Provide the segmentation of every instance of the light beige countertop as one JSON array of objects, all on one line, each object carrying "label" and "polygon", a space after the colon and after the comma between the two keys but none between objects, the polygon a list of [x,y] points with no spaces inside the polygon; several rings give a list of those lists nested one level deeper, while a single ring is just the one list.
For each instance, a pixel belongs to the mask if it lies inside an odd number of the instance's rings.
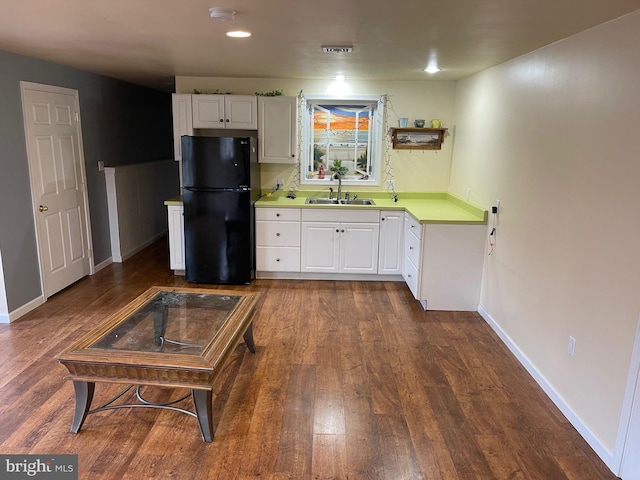
[{"label": "light beige countertop", "polygon": [[[314,197],[327,198],[327,192],[299,191],[294,199],[287,198],[287,192],[283,191],[265,195],[256,203],[256,208],[301,208],[346,209],[405,210],[421,223],[446,224],[487,224],[488,211],[474,205],[446,192],[424,193],[398,193],[398,201],[394,202],[389,192],[351,192],[352,196],[357,193],[359,198],[372,198],[376,205],[310,205],[305,203],[308,197]],[[164,205],[182,205],[182,198],[178,196],[165,201]]]}]

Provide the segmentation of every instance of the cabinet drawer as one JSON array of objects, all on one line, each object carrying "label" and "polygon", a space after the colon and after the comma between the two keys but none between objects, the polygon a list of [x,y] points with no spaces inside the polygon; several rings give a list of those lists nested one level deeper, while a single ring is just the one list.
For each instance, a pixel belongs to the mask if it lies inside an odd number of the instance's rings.
[{"label": "cabinet drawer", "polygon": [[405,257],[404,261],[403,276],[407,285],[415,298],[419,300],[418,295],[419,279],[418,270],[408,257]]},{"label": "cabinet drawer", "polygon": [[260,221],[256,221],[256,245],[265,246],[289,246],[300,247],[300,222],[282,222]]},{"label": "cabinet drawer", "polygon": [[296,247],[272,247],[258,246],[256,249],[256,271],[263,271],[300,272],[300,248]]},{"label": "cabinet drawer", "polygon": [[404,253],[407,258],[409,258],[414,265],[421,265],[420,245],[420,241],[414,234],[409,231],[404,233],[406,233],[404,241]]},{"label": "cabinet drawer", "polygon": [[312,208],[302,209],[302,220],[309,222],[348,222],[379,223],[379,210],[367,209],[345,209],[340,207],[336,208]]},{"label": "cabinet drawer", "polygon": [[409,231],[414,233],[418,239],[422,239],[422,225],[413,217],[407,213],[405,213],[405,232]]},{"label": "cabinet drawer", "polygon": [[280,209],[276,208],[255,208],[255,216],[256,220],[281,221],[300,221],[301,218],[300,209],[292,208],[284,208]]}]

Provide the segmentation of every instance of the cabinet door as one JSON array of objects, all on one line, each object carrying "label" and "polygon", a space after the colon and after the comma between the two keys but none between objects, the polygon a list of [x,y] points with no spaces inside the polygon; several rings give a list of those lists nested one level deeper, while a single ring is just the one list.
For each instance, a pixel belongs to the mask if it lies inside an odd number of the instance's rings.
[{"label": "cabinet door", "polygon": [[225,95],[211,95],[201,94],[199,95],[192,95],[193,123],[193,128],[201,128],[216,129],[225,128]]},{"label": "cabinet door", "polygon": [[281,97],[259,97],[258,101],[259,157],[259,163],[295,163],[296,159],[297,137],[297,97]]},{"label": "cabinet door", "polygon": [[380,211],[380,231],[379,254],[378,274],[391,274],[400,275],[402,272],[403,250],[404,212],[400,211]]},{"label": "cabinet door", "polygon": [[379,225],[371,223],[340,223],[340,272],[347,273],[357,273],[376,274],[378,270],[378,257]]},{"label": "cabinet door", "polygon": [[254,95],[224,95],[224,118],[225,128],[255,130],[258,128],[257,115],[257,97]]},{"label": "cabinet door", "polygon": [[339,245],[340,233],[340,223],[318,222],[302,222],[302,229],[301,256],[301,272],[338,272],[340,251]]},{"label": "cabinet door", "polygon": [[191,94],[172,94],[172,101],[173,126],[174,140],[174,160],[181,160],[181,136],[186,135],[193,135],[192,106]]},{"label": "cabinet door", "polygon": [[173,270],[185,270],[185,259],[184,236],[184,227],[183,206],[167,206],[168,212],[169,249],[170,261],[170,268]]}]

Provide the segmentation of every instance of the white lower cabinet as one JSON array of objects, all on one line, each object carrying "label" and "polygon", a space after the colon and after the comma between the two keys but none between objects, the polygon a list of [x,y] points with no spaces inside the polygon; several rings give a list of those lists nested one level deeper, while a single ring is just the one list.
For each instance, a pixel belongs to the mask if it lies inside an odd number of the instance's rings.
[{"label": "white lower cabinet", "polygon": [[308,209],[302,211],[301,272],[368,274],[376,274],[378,270],[378,253],[379,237],[378,210],[367,210]]},{"label": "white lower cabinet", "polygon": [[300,209],[256,208],[256,271],[285,272],[300,272]]},{"label": "white lower cabinet", "polygon": [[404,257],[402,269],[402,274],[404,279],[413,295],[416,299],[420,299],[419,291],[420,281],[421,253],[421,238],[422,228],[418,221],[414,219],[411,215],[405,213],[404,218]]},{"label": "white lower cabinet", "polygon": [[385,275],[399,275],[402,273],[403,259],[403,253],[404,211],[388,211],[380,210],[379,252],[378,274]]},{"label": "white lower cabinet", "polygon": [[185,270],[185,254],[184,231],[184,225],[183,206],[169,205],[167,206],[168,214],[168,226],[169,246],[170,268],[174,270],[182,271]]},{"label": "white lower cabinet", "polygon": [[403,276],[414,297],[421,302],[425,309],[434,310],[447,310],[476,311],[478,306],[484,255],[484,240],[486,233],[486,225],[444,224],[428,224],[422,225],[409,214],[405,214]]}]

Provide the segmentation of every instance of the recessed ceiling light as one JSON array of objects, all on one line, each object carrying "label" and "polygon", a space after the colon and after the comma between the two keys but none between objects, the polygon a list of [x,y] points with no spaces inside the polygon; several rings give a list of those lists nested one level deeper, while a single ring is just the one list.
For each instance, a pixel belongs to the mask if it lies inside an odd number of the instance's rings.
[{"label": "recessed ceiling light", "polygon": [[438,72],[442,70],[438,67],[434,65],[430,65],[424,69],[425,72],[431,74],[437,73]]},{"label": "recessed ceiling light", "polygon": [[227,36],[237,38],[243,38],[250,37],[252,33],[245,31],[231,31],[226,33]]}]

